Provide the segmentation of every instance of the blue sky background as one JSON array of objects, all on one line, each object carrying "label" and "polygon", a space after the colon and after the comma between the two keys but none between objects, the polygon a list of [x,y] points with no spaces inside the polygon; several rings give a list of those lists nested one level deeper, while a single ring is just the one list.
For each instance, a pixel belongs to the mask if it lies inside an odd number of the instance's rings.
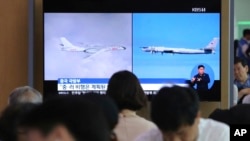
[{"label": "blue sky background", "polygon": [[141,51],[140,47],[145,46],[163,46],[177,48],[183,48],[198,49],[206,47],[211,40],[215,37],[220,37],[220,19],[219,14],[213,13],[190,13],[180,14],[182,13],[174,14],[160,14],[156,13],[152,14],[142,13],[133,14],[133,72],[140,78],[182,78],[191,79],[191,73],[194,67],[198,64],[208,64],[212,69],[214,73],[214,79],[219,81],[220,75],[220,42],[218,42],[215,50],[216,54],[187,55],[181,54],[163,54],[165,55],[157,54],[153,54],[146,52]]}]

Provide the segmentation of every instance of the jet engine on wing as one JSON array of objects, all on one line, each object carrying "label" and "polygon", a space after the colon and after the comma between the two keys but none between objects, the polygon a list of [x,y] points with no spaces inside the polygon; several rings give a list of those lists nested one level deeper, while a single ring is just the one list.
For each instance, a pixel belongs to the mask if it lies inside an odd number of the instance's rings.
[{"label": "jet engine on wing", "polygon": [[204,49],[205,54],[211,54],[213,50],[211,49]]},{"label": "jet engine on wing", "polygon": [[174,51],[172,50],[164,50],[163,53],[174,53]]}]

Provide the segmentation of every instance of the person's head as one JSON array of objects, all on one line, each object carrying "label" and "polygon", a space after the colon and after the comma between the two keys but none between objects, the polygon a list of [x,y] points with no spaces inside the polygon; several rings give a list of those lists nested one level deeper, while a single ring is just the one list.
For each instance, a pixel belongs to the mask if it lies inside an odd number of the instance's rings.
[{"label": "person's head", "polygon": [[96,93],[91,92],[83,95],[83,97],[95,103],[101,107],[107,120],[109,127],[110,131],[113,132],[111,136],[112,141],[113,140],[116,140],[116,136],[114,132],[113,131],[116,126],[118,123],[118,117],[119,111],[116,105],[112,99],[105,95],[96,94]]},{"label": "person's head", "polygon": [[107,91],[106,94],[112,98],[114,100],[118,107],[120,111],[124,109],[127,109],[135,111],[139,110],[143,107],[146,106],[147,100],[147,98],[142,88],[138,79],[132,72],[124,70],[125,71],[120,71],[113,74],[110,79],[108,85]]},{"label": "person's head", "polygon": [[238,57],[237,56],[234,60],[234,76],[236,80],[244,82],[247,78],[248,76],[248,68],[247,61],[245,59]]},{"label": "person's head", "polygon": [[234,106],[229,109],[217,109],[213,112],[210,114],[208,118],[225,123],[229,125],[234,124],[250,124],[250,104],[239,104]]},{"label": "person's head", "polygon": [[41,93],[35,89],[29,86],[20,86],[22,87],[18,87],[13,90],[10,94],[9,99],[9,104],[12,105],[10,104],[23,103],[42,103],[43,99]]},{"label": "person's head", "polygon": [[169,140],[174,141],[194,141],[198,136],[198,127],[200,116],[199,106],[199,102],[197,94],[194,90],[190,88],[177,86],[171,87],[164,87],[159,90],[157,94],[153,97],[151,105],[151,117],[152,121],[156,124],[163,134],[164,139],[167,141]]},{"label": "person's head", "polygon": [[23,120],[21,125],[27,129],[27,141],[34,141],[32,140],[41,141],[57,140],[66,141],[85,141],[83,140],[92,141],[110,141],[110,134],[109,127],[106,120],[103,112],[101,108],[96,104],[89,100],[81,98],[77,96],[71,95],[63,95],[65,96],[60,96],[56,98],[52,98],[46,101],[40,106],[31,111],[31,113]]},{"label": "person's head", "polygon": [[237,39],[235,39],[234,42],[234,48],[237,48],[239,44],[239,40]]},{"label": "person's head", "polygon": [[244,29],[243,32],[243,36],[246,40],[250,41],[250,29]]},{"label": "person's head", "polygon": [[10,105],[1,113],[0,122],[0,140],[7,141],[26,141],[24,130],[25,129],[20,128],[19,125],[22,120],[31,110],[37,106],[38,106],[37,104],[29,103],[23,103],[19,104],[14,104]]},{"label": "person's head", "polygon": [[198,72],[199,74],[203,74],[205,69],[205,66],[203,65],[198,65]]},{"label": "person's head", "polygon": [[250,104],[239,104],[230,108],[230,124],[250,124]]},{"label": "person's head", "polygon": [[234,56],[238,55],[237,54],[237,50],[239,45],[239,41],[240,40],[236,39],[234,41]]}]

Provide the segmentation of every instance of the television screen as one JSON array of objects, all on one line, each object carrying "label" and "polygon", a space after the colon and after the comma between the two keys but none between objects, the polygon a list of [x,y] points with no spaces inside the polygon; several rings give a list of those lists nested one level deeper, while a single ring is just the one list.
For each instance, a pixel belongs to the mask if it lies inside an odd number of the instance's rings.
[{"label": "television screen", "polygon": [[155,8],[162,3],[147,3],[141,4],[138,2],[100,2],[60,1],[60,5],[55,5],[47,0],[44,1],[44,94],[83,94],[88,91],[94,91],[104,94],[107,87],[108,81],[112,74],[121,70],[128,70],[133,72],[139,79],[144,90],[147,95],[154,95],[161,87],[170,85],[191,86],[196,90],[202,100],[209,101],[219,101],[221,92],[220,69],[220,26],[221,14],[220,1],[216,0],[209,1],[195,0],[191,2],[182,1],[183,5],[179,5],[178,0],[168,5],[161,9]]}]

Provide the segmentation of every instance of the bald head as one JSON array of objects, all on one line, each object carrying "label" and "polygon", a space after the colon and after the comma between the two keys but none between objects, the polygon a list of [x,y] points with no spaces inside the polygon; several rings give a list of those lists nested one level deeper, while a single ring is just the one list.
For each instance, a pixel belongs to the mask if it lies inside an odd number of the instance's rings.
[{"label": "bald head", "polygon": [[36,103],[34,104],[42,103],[42,96],[40,92],[33,88],[29,86],[21,86],[23,87],[18,87],[13,90],[10,94],[9,99],[9,105],[15,104],[18,103]]}]

